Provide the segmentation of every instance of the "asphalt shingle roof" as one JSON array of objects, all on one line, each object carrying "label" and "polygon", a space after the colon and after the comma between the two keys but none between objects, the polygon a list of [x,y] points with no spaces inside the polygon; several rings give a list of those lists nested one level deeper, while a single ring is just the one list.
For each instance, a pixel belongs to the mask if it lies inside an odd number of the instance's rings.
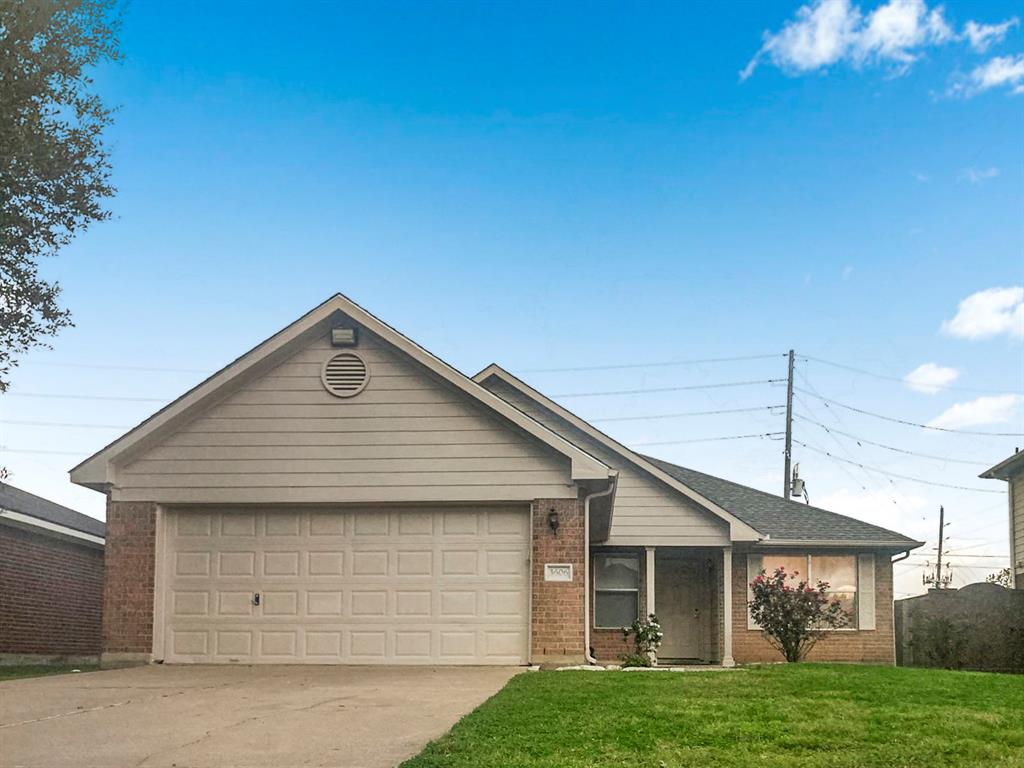
[{"label": "asphalt shingle roof", "polygon": [[699,493],[760,532],[769,535],[769,540],[874,542],[914,547],[921,543],[896,532],[804,503],[790,500],[648,456],[643,457],[667,474]]},{"label": "asphalt shingle roof", "polygon": [[16,512],[42,520],[96,536],[105,537],[105,524],[101,521],[8,484],[0,483],[0,508]]}]

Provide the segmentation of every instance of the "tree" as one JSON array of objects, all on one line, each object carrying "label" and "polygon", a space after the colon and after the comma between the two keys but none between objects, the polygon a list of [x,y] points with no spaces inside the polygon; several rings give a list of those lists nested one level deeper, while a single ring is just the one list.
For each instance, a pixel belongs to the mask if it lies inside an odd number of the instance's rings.
[{"label": "tree", "polygon": [[995,573],[989,574],[984,580],[989,583],[994,583],[1009,589],[1013,589],[1013,580],[1010,568],[1007,567],[1002,569]]},{"label": "tree", "polygon": [[814,586],[805,581],[797,581],[798,573],[788,574],[780,566],[770,576],[763,571],[750,583],[753,595],[750,605],[751,618],[760,626],[765,637],[772,646],[781,651],[787,662],[797,662],[803,660],[815,644],[830,630],[845,626],[848,620],[840,602],[829,598],[827,582],[818,581]]},{"label": "tree", "polygon": [[1,0],[0,5],[0,393],[8,389],[11,370],[20,356],[33,347],[48,346],[46,339],[72,324],[70,312],[59,304],[60,284],[48,281],[39,274],[39,259],[56,254],[91,224],[110,217],[102,202],[115,193],[110,181],[109,155],[101,136],[112,120],[112,112],[92,90],[93,82],[87,70],[102,62],[121,60],[118,42],[119,12],[113,0]]}]

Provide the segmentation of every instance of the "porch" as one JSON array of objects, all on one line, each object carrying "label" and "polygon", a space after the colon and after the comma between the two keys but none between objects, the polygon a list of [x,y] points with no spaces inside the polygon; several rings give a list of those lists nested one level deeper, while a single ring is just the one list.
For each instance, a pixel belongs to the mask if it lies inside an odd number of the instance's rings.
[{"label": "porch", "polygon": [[630,648],[623,640],[622,627],[631,624],[635,618],[655,614],[660,622],[664,636],[658,655],[659,664],[671,666],[709,665],[734,666],[732,643],[732,620],[734,593],[732,547],[594,547],[591,552],[591,593],[590,597],[591,653],[602,663],[614,663]]}]

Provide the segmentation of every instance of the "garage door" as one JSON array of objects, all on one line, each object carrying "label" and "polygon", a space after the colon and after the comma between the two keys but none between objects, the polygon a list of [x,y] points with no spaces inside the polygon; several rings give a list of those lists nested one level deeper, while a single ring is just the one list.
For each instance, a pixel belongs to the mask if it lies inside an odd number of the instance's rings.
[{"label": "garage door", "polygon": [[166,514],[163,531],[164,659],[182,663],[517,664],[527,661],[529,517],[526,507],[494,507],[485,509],[335,510],[171,510]]}]

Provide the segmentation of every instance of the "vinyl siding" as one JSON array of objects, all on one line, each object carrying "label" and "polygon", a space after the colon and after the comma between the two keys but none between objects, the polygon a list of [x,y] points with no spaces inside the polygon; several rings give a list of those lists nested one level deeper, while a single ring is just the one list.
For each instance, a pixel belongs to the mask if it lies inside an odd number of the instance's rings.
[{"label": "vinyl siding", "polygon": [[490,379],[486,386],[507,401],[619,472],[611,530],[607,544],[617,546],[720,546],[729,544],[729,531],[726,523],[623,458],[509,385],[496,379]]},{"label": "vinyl siding", "polygon": [[1019,574],[1017,584],[1019,588],[1024,588],[1024,474],[1018,474],[1010,479],[1010,514],[1012,515],[1013,547],[1011,554],[1011,563],[1015,573]]},{"label": "vinyl siding", "polygon": [[320,378],[322,362],[336,352],[326,335],[316,338],[291,357],[245,385],[117,470],[116,499],[126,501],[237,503],[286,502],[518,501],[539,498],[574,498],[577,494],[569,478],[569,460],[492,414],[368,332],[362,331],[357,351],[371,370],[367,388],[353,398],[337,398],[325,391]]}]

